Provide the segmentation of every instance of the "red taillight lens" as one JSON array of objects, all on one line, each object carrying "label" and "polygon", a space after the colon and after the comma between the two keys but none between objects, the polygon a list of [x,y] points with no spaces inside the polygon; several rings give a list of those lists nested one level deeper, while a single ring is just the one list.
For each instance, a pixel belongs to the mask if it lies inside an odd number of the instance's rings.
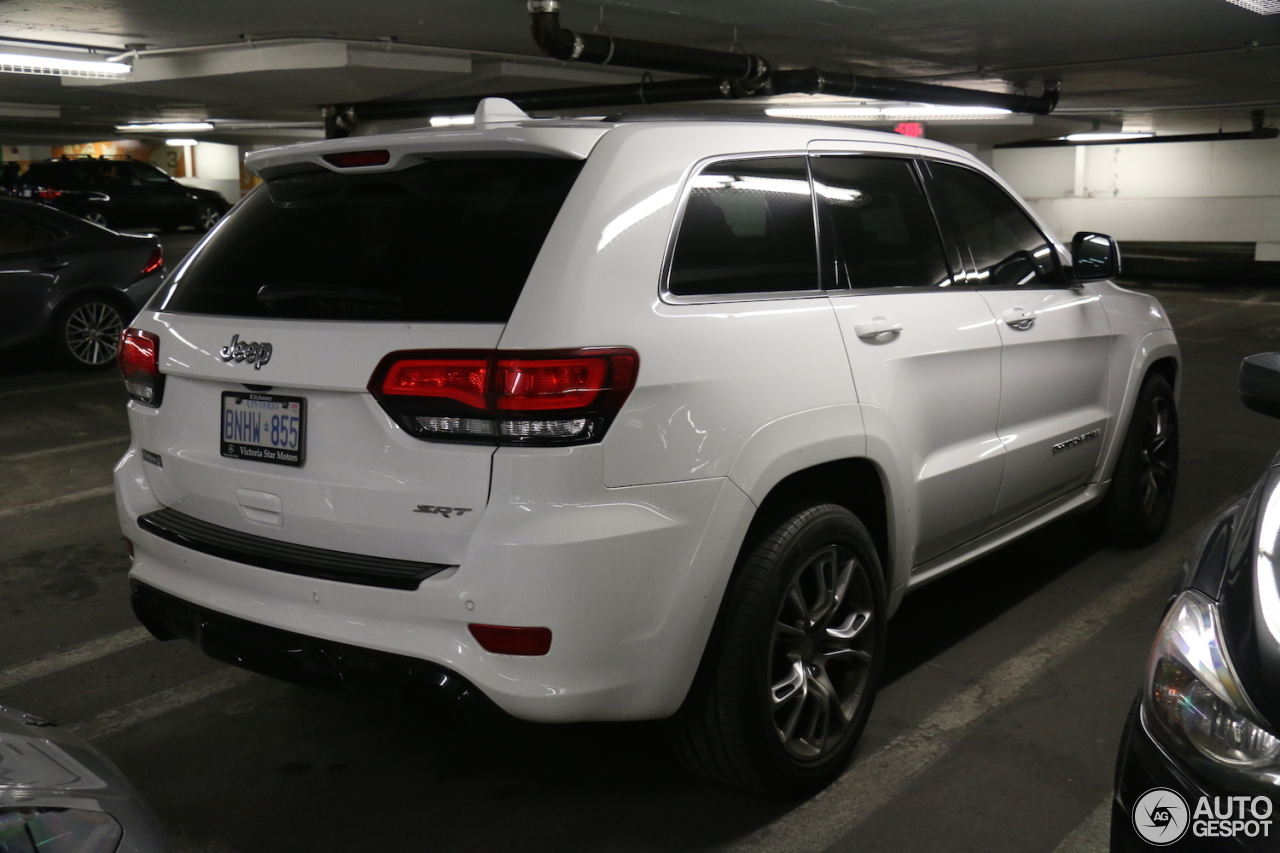
[{"label": "red taillight lens", "polygon": [[144,276],[153,272],[163,266],[164,261],[162,248],[157,246],[147,262],[141,270],[139,275]]},{"label": "red taillight lens", "polygon": [[60,190],[47,188],[40,188],[35,192],[38,198],[50,200],[59,198],[64,193]]},{"label": "red taillight lens", "polygon": [[369,388],[382,405],[410,433],[422,439],[480,441],[503,444],[567,445],[599,441],[634,387],[639,359],[634,350],[622,348],[592,348],[566,351],[457,351],[393,353],[385,358],[373,376]]},{"label": "red taillight lens", "polygon": [[484,408],[489,361],[476,359],[412,359],[395,362],[387,372],[380,389],[383,394],[438,398],[456,401],[464,405],[479,409]]},{"label": "red taillight lens", "polygon": [[538,656],[547,654],[551,646],[552,634],[549,628],[537,627],[518,627],[470,624],[469,630],[483,648],[490,652],[501,654],[529,656]]},{"label": "red taillight lens", "polygon": [[342,168],[362,167],[386,165],[390,159],[390,152],[386,150],[366,150],[368,151],[345,152],[329,154],[324,155],[323,159],[332,165]]},{"label": "red taillight lens", "polygon": [[117,363],[131,397],[136,401],[154,407],[160,405],[163,388],[163,376],[159,370],[159,338],[154,334],[133,328],[128,328],[122,334],[117,356]]},{"label": "red taillight lens", "polygon": [[535,411],[573,409],[588,406],[607,388],[605,381],[608,372],[609,361],[596,357],[573,359],[547,359],[543,360],[511,359],[499,360],[497,367],[498,408],[504,410],[518,410]]}]

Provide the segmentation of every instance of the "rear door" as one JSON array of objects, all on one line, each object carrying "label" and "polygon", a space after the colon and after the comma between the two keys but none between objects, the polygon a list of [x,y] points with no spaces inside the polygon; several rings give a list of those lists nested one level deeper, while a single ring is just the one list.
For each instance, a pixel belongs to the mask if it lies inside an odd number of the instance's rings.
[{"label": "rear door", "polygon": [[1086,288],[1072,287],[1054,245],[1014,199],[988,177],[963,165],[929,162],[937,202],[952,221],[963,245],[966,276],[992,309],[1003,345],[998,431],[1008,457],[992,526],[1008,522],[1087,483],[1096,468],[1105,435],[1111,425],[1107,407],[1107,374],[1112,331],[1099,297]]},{"label": "rear door", "polygon": [[145,460],[148,484],[163,506],[209,524],[272,539],[339,551],[426,562],[457,563],[487,501],[492,445],[422,441],[373,398],[367,389],[378,365],[390,352],[494,349],[535,258],[582,162],[548,158],[436,159],[396,171],[349,174],[313,167],[266,183],[193,252],[172,278],[157,311],[144,312],[135,324],[159,337],[164,399],[156,410],[136,404],[131,421]]},{"label": "rear door", "polygon": [[810,159],[817,195],[829,298],[837,313],[870,441],[883,445],[881,457],[900,466],[899,476],[911,493],[894,498],[905,510],[906,523],[915,525],[913,565],[918,565],[981,534],[994,508],[1004,468],[1003,448],[997,437],[1001,342],[987,303],[970,286],[956,281],[912,159],[885,153],[814,151]]}]

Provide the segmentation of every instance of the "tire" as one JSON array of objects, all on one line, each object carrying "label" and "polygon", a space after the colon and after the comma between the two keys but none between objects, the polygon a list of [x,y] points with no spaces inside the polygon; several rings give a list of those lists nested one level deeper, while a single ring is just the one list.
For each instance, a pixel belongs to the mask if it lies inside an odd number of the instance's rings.
[{"label": "tire", "polygon": [[117,304],[106,298],[98,296],[85,296],[72,301],[59,312],[53,330],[53,345],[59,360],[73,369],[92,370],[110,367],[114,362],[119,345],[119,338],[127,320]]},{"label": "tire", "polygon": [[222,217],[223,211],[211,204],[202,204],[196,210],[193,224],[198,232],[204,233],[209,231]]},{"label": "tire", "polygon": [[111,228],[106,211],[102,208],[97,206],[92,206],[81,210],[79,217],[89,222],[104,228]]},{"label": "tire", "polygon": [[781,515],[778,522],[747,550],[732,581],[716,627],[691,690],[680,710],[666,724],[668,739],[687,768],[721,783],[773,797],[793,798],[810,794],[828,785],[844,770],[870,713],[884,654],[886,610],[883,575],[872,539],[860,521],[842,505],[814,503]]},{"label": "tire", "polygon": [[1133,409],[1107,495],[1101,507],[1101,514],[1107,534],[1115,544],[1133,547],[1147,545],[1159,538],[1167,526],[1176,485],[1178,461],[1178,420],[1173,393],[1165,377],[1151,373],[1144,380]]}]

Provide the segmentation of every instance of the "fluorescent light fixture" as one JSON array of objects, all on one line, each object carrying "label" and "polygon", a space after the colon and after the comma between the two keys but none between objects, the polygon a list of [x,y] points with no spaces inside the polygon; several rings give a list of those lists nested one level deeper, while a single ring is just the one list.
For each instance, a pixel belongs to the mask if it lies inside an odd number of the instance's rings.
[{"label": "fluorescent light fixture", "polygon": [[842,121],[852,120],[869,121],[890,121],[894,122],[913,121],[978,120],[999,118],[1011,114],[1009,110],[994,108],[970,106],[949,106],[914,104],[902,106],[876,107],[862,105],[848,106],[831,105],[827,106],[770,108],[765,110],[767,115],[778,117]]},{"label": "fluorescent light fixture", "polygon": [[6,53],[0,53],[0,72],[53,76],[98,78],[103,77],[110,78],[131,73],[132,67],[125,63],[114,63],[105,61]]},{"label": "fluorescent light fixture", "polygon": [[1145,132],[1141,133],[1135,132],[1090,132],[1071,134],[1062,138],[1067,141],[1074,142],[1093,142],[1120,141],[1132,139],[1153,137],[1153,133]]},{"label": "fluorescent light fixture", "polygon": [[170,122],[138,123],[116,126],[116,131],[123,133],[203,132],[215,130],[213,123],[200,121],[194,122]]},{"label": "fluorescent light fixture", "polygon": [[1280,0],[1226,0],[1230,3],[1261,15],[1265,15],[1280,14]]},{"label": "fluorescent light fixture", "polygon": [[165,144],[174,147],[179,147],[192,146],[198,144],[198,140],[187,138],[175,138],[173,139],[166,139]]},{"label": "fluorescent light fixture", "polygon": [[456,115],[454,116],[435,116],[430,118],[430,125],[434,128],[442,127],[465,126],[472,126],[474,123],[474,115]]}]

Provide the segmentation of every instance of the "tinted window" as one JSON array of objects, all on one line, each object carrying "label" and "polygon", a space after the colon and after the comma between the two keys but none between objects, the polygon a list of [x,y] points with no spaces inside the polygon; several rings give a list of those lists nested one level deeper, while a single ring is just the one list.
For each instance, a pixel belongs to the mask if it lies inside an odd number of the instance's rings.
[{"label": "tinted window", "polygon": [[42,225],[26,218],[8,213],[0,213],[0,252],[17,252],[35,249],[57,240],[61,235]]},{"label": "tinted window", "polygon": [[171,182],[169,176],[152,165],[144,164],[131,164],[135,182],[144,185],[154,184],[155,185],[169,185]]},{"label": "tinted window", "polygon": [[700,295],[814,290],[818,288],[816,247],[812,201],[804,157],[779,157],[719,162],[705,168],[694,178],[677,237],[669,277],[669,292],[678,295]]},{"label": "tinted window", "polygon": [[909,161],[847,156],[822,156],[813,158],[812,166],[823,226],[829,228],[839,287],[861,288],[946,286],[951,280],[935,221]]},{"label": "tinted window", "polygon": [[977,285],[982,286],[1005,287],[1045,285],[1054,286],[1065,284],[1056,251],[1020,207],[1000,188],[985,177],[969,169],[934,162],[931,167],[943,201],[950,211],[962,240],[966,243],[978,274]]},{"label": "tinted window", "polygon": [[163,309],[192,313],[293,318],[461,322],[501,322],[508,319],[549,229],[581,167],[581,161],[526,159],[437,160],[395,172],[355,175],[313,171],[272,180],[247,197],[238,211],[226,220],[179,275]]},{"label": "tinted window", "polygon": [[108,189],[118,189],[133,186],[132,167],[128,162],[112,161],[102,161],[98,172],[101,185]]},{"label": "tinted window", "polygon": [[68,160],[33,164],[22,176],[22,181],[28,185],[73,188],[87,186],[94,176],[94,162],[87,160]]}]

